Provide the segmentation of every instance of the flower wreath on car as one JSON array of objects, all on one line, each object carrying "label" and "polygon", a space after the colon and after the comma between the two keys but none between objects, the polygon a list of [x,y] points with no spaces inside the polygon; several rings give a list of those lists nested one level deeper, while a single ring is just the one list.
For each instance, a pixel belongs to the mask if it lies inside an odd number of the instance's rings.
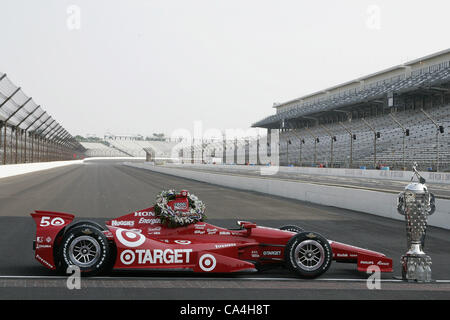
[{"label": "flower wreath on car", "polygon": [[171,201],[176,200],[178,193],[172,189],[167,191],[163,191],[157,196],[156,203],[154,207],[155,215],[160,218],[162,223],[172,228],[183,226],[206,220],[205,211],[206,207],[202,201],[196,196],[187,192],[187,198],[189,205],[188,211],[176,210],[167,204]]}]

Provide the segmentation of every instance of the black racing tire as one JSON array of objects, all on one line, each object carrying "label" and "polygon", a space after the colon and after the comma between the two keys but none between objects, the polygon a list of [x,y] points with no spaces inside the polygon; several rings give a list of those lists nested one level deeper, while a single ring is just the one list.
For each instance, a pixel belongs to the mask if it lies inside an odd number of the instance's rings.
[{"label": "black racing tire", "polygon": [[80,225],[70,229],[64,234],[59,251],[58,258],[61,264],[61,271],[66,271],[69,265],[74,265],[79,267],[80,269],[81,276],[92,276],[105,273],[111,269],[111,258],[113,251],[106,237],[103,232],[92,226],[86,225]]},{"label": "black racing tire", "polygon": [[[83,226],[88,227],[92,227],[96,228],[101,231],[103,231],[107,230],[106,227],[96,222],[88,220],[79,220],[69,225],[63,229],[62,229],[58,235],[58,238],[62,238],[65,233],[66,233],[73,228]],[[59,250],[61,246],[59,245],[62,245],[58,242],[59,246],[55,244],[54,251],[54,259],[56,268],[58,273],[62,275],[65,275],[66,270],[63,266],[60,260]]]},{"label": "black racing tire", "polygon": [[288,242],[285,248],[285,259],[286,267],[291,271],[295,273],[302,278],[315,278],[321,275],[327,271],[331,265],[332,259],[332,250],[328,240],[319,234],[314,232],[302,232],[292,237]]},{"label": "black racing tire", "polygon": [[303,230],[302,228],[295,225],[286,225],[279,228],[281,230],[293,232],[298,233],[304,232],[304,228]]},{"label": "black racing tire", "polygon": [[68,227],[66,231],[66,232],[73,228],[81,226],[91,226],[96,228],[102,231],[106,230],[105,226],[102,225],[94,221],[88,220],[79,220],[81,221],[77,221],[70,225]]}]

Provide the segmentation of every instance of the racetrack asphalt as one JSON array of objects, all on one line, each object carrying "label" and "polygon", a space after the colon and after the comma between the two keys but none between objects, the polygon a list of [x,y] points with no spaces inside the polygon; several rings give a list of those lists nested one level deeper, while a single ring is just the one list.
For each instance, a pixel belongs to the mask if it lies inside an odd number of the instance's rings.
[{"label": "racetrack asphalt", "polygon": [[[232,189],[125,166],[116,161],[91,161],[81,165],[74,165],[12,177],[0,179],[0,299],[217,299],[446,299],[450,299],[450,282],[435,282],[427,284],[407,283],[392,279],[400,274],[400,256],[406,252],[406,239],[404,222],[342,209]],[[305,229],[318,232],[330,239],[381,252],[394,260],[394,273],[382,275],[381,290],[368,290],[365,281],[367,274],[356,272],[356,265],[333,263],[327,273],[315,280],[301,280],[282,269],[270,270],[259,273],[232,275],[208,275],[143,272],[137,273],[116,272],[109,277],[82,279],[82,290],[68,290],[65,284],[65,278],[58,277],[35,260],[31,245],[35,235],[35,224],[29,214],[36,209],[73,213],[78,218],[90,218],[101,221],[152,206],[158,192],[169,188],[186,189],[195,194],[206,203],[208,222],[225,227],[235,227],[237,220],[249,220],[265,226],[274,227],[290,224],[298,225]],[[425,250],[432,258],[433,280],[450,280],[450,245],[450,231],[433,227],[428,230]]]}]

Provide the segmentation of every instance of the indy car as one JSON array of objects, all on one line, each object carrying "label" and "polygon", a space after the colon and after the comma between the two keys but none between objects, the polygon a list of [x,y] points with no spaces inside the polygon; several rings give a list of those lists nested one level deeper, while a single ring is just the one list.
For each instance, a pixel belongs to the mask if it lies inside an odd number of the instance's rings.
[{"label": "indy car", "polygon": [[[297,226],[290,225],[277,228],[262,227],[248,221],[237,221],[238,227],[234,229],[223,228],[201,221],[177,227],[170,227],[155,213],[155,205],[108,221],[103,225],[93,221],[83,220],[75,222],[73,214],[44,211],[36,211],[31,214],[37,226],[36,237],[33,243],[36,258],[42,265],[57,272],[65,272],[70,265],[78,266],[82,276],[105,275],[114,270],[143,270],[192,271],[198,273],[228,273],[264,270],[273,267],[283,266],[302,278],[314,278],[320,276],[330,268],[332,261],[356,264],[357,270],[361,272],[367,272],[369,268],[375,266],[382,272],[392,272],[392,260],[383,254],[330,240],[313,231],[306,231]],[[187,191],[183,191],[167,203],[168,208],[174,209],[187,208],[189,204]]]}]

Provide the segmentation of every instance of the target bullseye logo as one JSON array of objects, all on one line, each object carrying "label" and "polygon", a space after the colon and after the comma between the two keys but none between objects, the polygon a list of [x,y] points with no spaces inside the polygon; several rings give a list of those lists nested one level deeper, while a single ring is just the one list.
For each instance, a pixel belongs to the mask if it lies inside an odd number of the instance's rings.
[{"label": "target bullseye logo", "polygon": [[175,243],[183,245],[191,244],[191,241],[187,240],[174,240]]},{"label": "target bullseye logo", "polygon": [[135,253],[131,250],[127,249],[122,252],[120,256],[120,260],[123,264],[128,265],[132,264],[135,260]]},{"label": "target bullseye logo", "polygon": [[55,218],[51,221],[51,225],[55,226],[59,226],[64,224],[66,222],[62,219],[63,218],[57,217]]},{"label": "target bullseye logo", "polygon": [[205,254],[201,256],[199,260],[199,266],[203,271],[208,272],[214,270],[214,269],[216,266],[216,260],[214,256],[210,254]]},{"label": "target bullseye logo", "polygon": [[142,245],[145,241],[146,240],[145,236],[139,233],[136,233],[129,230],[121,229],[120,228],[116,230],[116,236],[120,243],[124,245],[125,246],[133,248]]}]

